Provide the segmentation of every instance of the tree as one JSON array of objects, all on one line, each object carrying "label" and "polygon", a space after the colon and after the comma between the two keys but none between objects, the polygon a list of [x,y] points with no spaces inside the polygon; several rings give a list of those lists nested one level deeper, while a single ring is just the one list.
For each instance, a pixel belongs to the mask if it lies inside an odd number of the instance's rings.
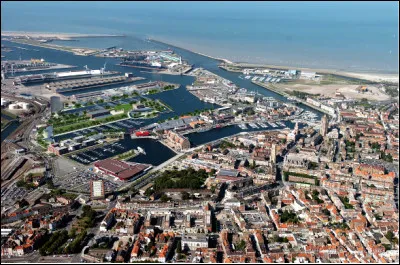
[{"label": "tree", "polygon": [[190,194],[189,193],[184,191],[184,192],[181,193],[181,196],[183,200],[188,200],[190,198]]},{"label": "tree", "polygon": [[48,188],[51,189],[55,189],[55,187],[52,179],[47,179],[46,182]]},{"label": "tree", "polygon": [[210,189],[212,193],[215,193],[216,189],[216,187],[214,184],[213,187],[212,185]]},{"label": "tree", "polygon": [[216,174],[216,169],[212,168],[210,171],[210,176],[212,176]]},{"label": "tree", "polygon": [[165,194],[163,194],[160,199],[162,202],[166,202],[170,200],[170,198]]},{"label": "tree", "polygon": [[394,237],[394,233],[392,231],[388,231],[385,236],[390,242],[392,242]]},{"label": "tree", "polygon": [[254,159],[252,162],[251,168],[254,169],[256,168],[256,163]]},{"label": "tree", "polygon": [[176,252],[180,254],[182,251],[182,244],[180,239],[177,244]]},{"label": "tree", "polygon": [[24,198],[22,199],[18,202],[19,207],[22,208],[26,206],[29,206],[29,204]]}]

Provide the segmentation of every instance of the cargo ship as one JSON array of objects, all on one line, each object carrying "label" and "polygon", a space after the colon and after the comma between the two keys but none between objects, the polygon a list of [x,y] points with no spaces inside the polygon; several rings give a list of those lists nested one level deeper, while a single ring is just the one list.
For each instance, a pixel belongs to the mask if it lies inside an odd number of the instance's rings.
[{"label": "cargo ship", "polygon": [[168,68],[164,66],[157,62],[150,62],[152,63],[145,61],[132,61],[126,60],[118,64],[121,66],[124,66],[129,67],[146,69],[157,70],[164,70]]}]

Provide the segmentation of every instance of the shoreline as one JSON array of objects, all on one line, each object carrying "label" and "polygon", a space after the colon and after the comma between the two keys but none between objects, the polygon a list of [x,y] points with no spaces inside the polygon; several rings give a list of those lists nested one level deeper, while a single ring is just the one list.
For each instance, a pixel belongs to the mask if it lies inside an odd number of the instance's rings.
[{"label": "shoreline", "polygon": [[75,33],[43,32],[37,32],[15,31],[2,31],[0,36],[11,37],[30,36],[35,37],[56,38],[82,38],[103,37],[126,37],[126,35],[124,34],[89,34]]},{"label": "shoreline", "polygon": [[[178,46],[167,42],[151,38],[148,38],[149,41],[166,45],[188,51],[195,54],[219,61],[228,65],[239,67],[246,67],[278,69],[295,69],[303,71],[309,71],[321,74],[329,74],[353,78],[375,82],[386,82],[398,84],[399,82],[399,74],[391,72],[365,71],[360,70],[358,71],[349,71],[337,69],[315,68],[297,67],[269,64],[261,64],[238,62],[233,62],[227,59],[212,56],[183,47]],[[71,49],[88,49],[96,51],[100,49],[92,48],[83,48],[55,45],[44,45],[19,42],[15,40],[7,40],[16,43],[52,49],[63,51],[70,52],[76,55],[85,56],[91,56],[89,55],[78,54]],[[80,38],[93,37],[116,37],[127,36],[123,35],[92,34],[77,34],[73,35],[73,33],[48,33],[50,34],[69,37],[72,36]],[[225,66],[224,70],[231,72],[234,72],[229,70]],[[1,32],[2,36],[8,36],[3,34],[8,31]],[[47,34],[45,33],[32,33],[35,34]],[[27,33],[23,32],[25,33],[24,37]]]},{"label": "shoreline", "polygon": [[[295,69],[305,71],[309,71],[316,72],[322,74],[329,74],[365,80],[367,81],[380,82],[384,81],[385,82],[398,83],[399,73],[387,72],[361,71],[363,70],[355,71],[349,71],[337,69],[318,68],[296,67],[279,65],[267,64],[261,64],[238,62],[232,62],[228,60],[223,58],[219,58],[191,50],[188,48],[181,47],[176,45],[155,39],[149,38],[150,41],[156,42],[181,49],[203,56],[219,61],[223,62],[226,64],[239,67],[258,67],[262,68],[283,69]],[[225,69],[224,70],[231,72],[235,72]]]}]

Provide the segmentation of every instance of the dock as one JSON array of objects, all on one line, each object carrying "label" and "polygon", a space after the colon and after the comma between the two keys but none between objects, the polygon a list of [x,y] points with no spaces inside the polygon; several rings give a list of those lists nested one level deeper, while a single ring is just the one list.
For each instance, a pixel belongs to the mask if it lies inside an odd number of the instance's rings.
[{"label": "dock", "polygon": [[138,77],[128,78],[124,76],[119,76],[115,77],[98,78],[82,79],[68,81],[54,82],[47,84],[46,86],[47,89],[54,89],[57,93],[64,92],[68,92],[92,88],[118,84],[129,83],[146,79],[142,77]]}]

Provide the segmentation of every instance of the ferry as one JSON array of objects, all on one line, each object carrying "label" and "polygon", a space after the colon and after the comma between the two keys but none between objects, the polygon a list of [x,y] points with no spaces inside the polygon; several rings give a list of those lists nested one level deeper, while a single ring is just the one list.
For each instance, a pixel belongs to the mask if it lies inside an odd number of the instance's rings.
[{"label": "ferry", "polygon": [[132,61],[126,60],[118,64],[121,66],[123,66],[137,68],[149,69],[156,70],[163,70],[167,69],[166,67],[158,63],[150,63],[146,61]]}]

